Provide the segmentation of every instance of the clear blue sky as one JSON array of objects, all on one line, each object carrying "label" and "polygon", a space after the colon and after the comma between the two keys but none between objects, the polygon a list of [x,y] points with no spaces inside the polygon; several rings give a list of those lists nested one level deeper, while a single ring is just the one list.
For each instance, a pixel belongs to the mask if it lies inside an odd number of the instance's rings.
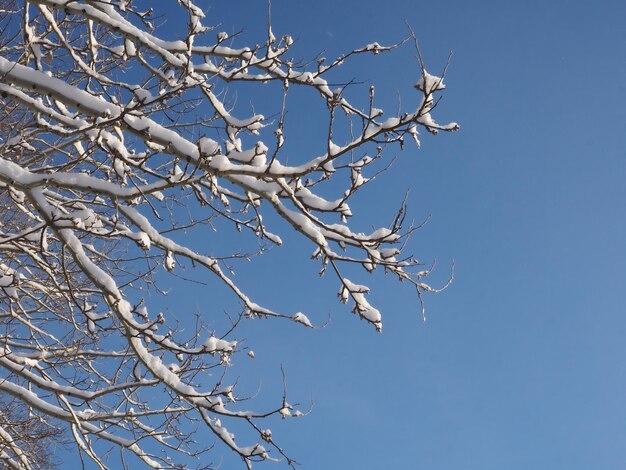
[{"label": "clear blue sky", "polygon": [[[334,284],[317,281],[306,251],[290,253],[290,244],[266,264],[264,295],[276,284],[287,312],[302,307],[319,321],[331,310],[332,323],[322,331],[301,330],[287,324],[266,323],[249,338],[257,353],[256,367],[268,367],[263,391],[269,395],[278,376],[275,363],[285,365],[291,397],[316,403],[310,416],[274,427],[276,437],[308,469],[550,470],[555,469],[622,469],[626,467],[626,278],[623,267],[626,260],[626,26],[626,4],[617,1],[577,2],[553,1],[504,2],[332,1],[272,1],[275,34],[289,33],[300,39],[297,46],[305,55],[326,48],[326,56],[374,41],[390,42],[405,36],[404,18],[410,22],[419,37],[427,64],[435,73],[444,66],[449,50],[454,54],[438,116],[461,122],[460,133],[424,139],[422,151],[406,150],[391,171],[371,188],[360,209],[383,214],[383,209],[368,208],[379,197],[385,208],[395,207],[404,188],[410,188],[409,211],[418,220],[432,213],[432,221],[412,239],[411,251],[424,259],[438,258],[442,280],[452,259],[456,264],[456,281],[445,293],[427,298],[427,323],[421,323],[415,297],[406,287],[380,278],[371,299],[384,312],[385,332],[379,336],[333,300]],[[343,77],[365,79],[388,91],[385,107],[394,109],[397,90],[408,103],[417,74],[410,46],[389,56],[359,60],[342,71]],[[226,25],[248,26],[246,35],[254,36],[254,23],[264,12],[255,6],[233,12],[226,5],[215,5],[212,13]],[[281,261],[288,263],[288,272],[274,270]]]},{"label": "clear blue sky", "polygon": [[[309,417],[272,424],[276,440],[307,469],[550,470],[626,469],[626,274],[626,181],[626,3],[618,1],[577,2],[532,0],[525,2],[321,0],[315,2],[273,0],[273,29],[277,36],[288,33],[299,39],[294,50],[309,58],[324,48],[328,57],[374,41],[389,44],[406,36],[405,18],[419,37],[428,68],[435,74],[444,67],[449,51],[455,52],[446,81],[448,88],[436,116],[461,123],[460,133],[423,138],[423,149],[403,151],[393,168],[364,193],[354,210],[369,214],[356,221],[366,227],[371,219],[387,223],[385,212],[397,206],[405,189],[410,189],[409,212],[418,221],[432,213],[431,222],[413,237],[409,250],[426,261],[436,258],[440,267],[432,282],[443,282],[453,261],[456,266],[456,280],[445,293],[427,297],[427,323],[422,323],[414,292],[390,279],[375,278],[371,300],[384,314],[384,333],[380,336],[335,300],[336,283],[316,277],[317,265],[307,260],[312,248],[304,241],[292,241],[237,274],[243,285],[255,286],[259,301],[290,313],[302,309],[318,324],[332,317],[328,327],[315,332],[286,322],[255,322],[241,330],[258,357],[253,361],[241,354],[236,361],[252,392],[261,383],[261,399],[275,398],[281,387],[279,364],[285,366],[290,400],[314,404]],[[411,46],[387,55],[360,59],[342,69],[341,77],[360,79],[377,85],[383,108],[396,109],[396,91],[409,104],[418,72]],[[210,14],[229,33],[246,27],[242,39],[260,42],[265,10],[262,2],[212,2]],[[178,305],[183,311],[210,304],[210,295],[197,291]],[[236,460],[225,454],[223,468],[235,468]]]}]

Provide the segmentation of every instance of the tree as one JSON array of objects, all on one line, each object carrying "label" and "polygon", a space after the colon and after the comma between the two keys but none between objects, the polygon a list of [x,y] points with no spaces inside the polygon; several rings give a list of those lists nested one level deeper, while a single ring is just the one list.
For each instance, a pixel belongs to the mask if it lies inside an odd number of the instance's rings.
[{"label": "tree", "polygon": [[0,468],[4,469],[25,467],[29,465],[35,468],[53,468],[57,462],[53,458],[54,453],[50,450],[57,445],[63,445],[65,441],[61,428],[50,425],[49,420],[33,414],[29,414],[23,403],[16,399],[8,401],[0,401]]},{"label": "tree", "polygon": [[[457,130],[458,124],[439,125],[431,115],[437,93],[444,89],[443,78],[428,74],[419,55],[421,75],[416,86],[419,98],[413,110],[384,119],[372,86],[359,104],[346,99],[348,83],[337,87],[328,80],[347,61],[357,55],[386,53],[396,47],[372,43],[329,62],[320,57],[314,66],[291,58],[294,40],[289,36],[275,37],[269,24],[263,44],[243,48],[238,39],[206,25],[204,12],[189,0],[179,0],[177,39],[162,39],[157,12],[161,5],[141,10],[130,1],[4,0],[0,2],[0,110],[0,307],[1,323],[0,392],[22,403],[36,419],[67,426],[82,458],[90,459],[101,468],[125,466],[135,458],[152,468],[187,467],[187,458],[207,451],[205,432],[239,455],[249,469],[255,461],[278,460],[294,464],[263,424],[266,419],[301,415],[287,401],[286,392],[271,410],[249,411],[238,402],[241,394],[230,374],[231,357],[245,350],[234,338],[240,324],[255,318],[286,319],[310,328],[312,323],[304,313],[283,313],[257,303],[234,281],[231,264],[250,255],[239,251],[215,257],[191,233],[205,233],[210,226],[259,241],[253,251],[262,255],[266,244],[280,246],[282,242],[267,220],[289,236],[307,238],[314,248],[312,257],[336,278],[339,300],[352,306],[352,312],[381,331],[381,313],[366,300],[369,288],[345,277],[356,265],[367,273],[379,269],[413,286],[421,302],[423,293],[435,290],[423,281],[430,271],[400,252],[413,227],[403,227],[406,212],[403,205],[388,225],[365,234],[351,228],[349,202],[386,157],[385,148],[411,138],[419,144],[419,128],[432,132]],[[201,277],[218,282],[241,306],[237,316],[224,331],[207,331],[205,318],[199,318],[193,332],[179,326],[186,320],[159,312],[145,292],[159,298],[164,274],[191,278],[201,268]],[[312,89],[328,115],[327,133],[318,150],[289,147],[288,97]],[[241,86],[278,91],[273,117],[243,110],[226,93]],[[21,427],[3,427],[15,444],[8,461],[18,469],[38,466],[20,435]],[[110,448],[119,449],[120,462],[111,464]],[[208,385],[206,370],[214,372]]]}]

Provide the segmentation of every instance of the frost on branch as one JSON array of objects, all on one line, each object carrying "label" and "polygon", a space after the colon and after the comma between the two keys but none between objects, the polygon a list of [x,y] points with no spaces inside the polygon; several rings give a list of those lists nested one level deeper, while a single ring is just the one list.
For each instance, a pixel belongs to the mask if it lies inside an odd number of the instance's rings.
[{"label": "frost on branch", "polygon": [[[380,269],[415,288],[419,299],[432,289],[422,279],[430,273],[401,251],[413,227],[404,227],[404,205],[388,225],[364,233],[350,223],[352,195],[366,189],[390,145],[402,145],[406,136],[418,143],[420,127],[432,133],[457,130],[456,123],[438,124],[431,115],[444,80],[427,72],[420,58],[421,74],[411,95],[412,108],[390,117],[376,103],[374,87],[364,91],[361,101],[348,101],[341,86],[341,69],[354,55],[378,55],[396,48],[373,43],[312,67],[293,60],[297,44],[289,35],[278,37],[269,26],[267,38],[245,48],[243,38],[216,31],[201,9],[189,0],[180,0],[177,14],[167,13],[169,21],[184,20],[174,28],[179,37],[162,37],[158,26],[160,4],[143,11],[130,1],[0,0],[0,264],[1,374],[0,393],[12,396],[43,422],[65,425],[82,456],[105,469],[111,445],[121,448],[122,462],[140,461],[151,468],[171,468],[198,457],[207,449],[205,432],[239,456],[249,469],[255,461],[276,460],[295,465],[260,421],[304,415],[283,397],[272,409],[251,410],[231,371],[242,349],[236,339],[238,322],[256,318],[280,318],[311,328],[316,320],[300,312],[279,312],[248,295],[232,276],[238,260],[249,259],[243,252],[211,257],[214,228],[219,237],[253,238],[256,254],[263,254],[266,245],[281,246],[284,237],[302,236],[310,242],[321,273],[336,277],[339,300],[378,330],[382,329],[382,313],[369,302],[370,287],[348,280]],[[228,329],[209,331],[206,326],[221,314],[207,306],[193,332],[186,328],[190,312],[156,310],[154,298],[167,293],[160,286],[168,276],[186,278],[192,267],[204,283],[219,286],[242,306],[239,316]],[[290,141],[289,96],[313,89],[329,131],[313,149]],[[260,91],[277,90],[277,106],[253,111],[228,98],[243,83]],[[11,429],[0,428],[3,462],[16,469],[34,466]]]}]

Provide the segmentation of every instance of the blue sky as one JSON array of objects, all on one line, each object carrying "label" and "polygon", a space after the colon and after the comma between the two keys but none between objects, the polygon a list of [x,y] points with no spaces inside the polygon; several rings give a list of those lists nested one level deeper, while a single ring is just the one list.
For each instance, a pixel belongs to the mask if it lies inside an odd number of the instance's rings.
[{"label": "blue sky", "polygon": [[[259,287],[266,296],[272,284],[283,287],[278,304],[302,305],[318,319],[331,311],[332,323],[322,331],[297,330],[288,325],[264,325],[249,336],[257,353],[256,367],[267,367],[265,392],[270,395],[278,361],[285,366],[291,396],[305,402],[313,398],[313,412],[304,419],[275,426],[275,435],[307,469],[381,468],[450,469],[617,469],[626,466],[626,393],[624,292],[626,169],[626,63],[626,6],[621,2],[431,2],[401,1],[289,2],[273,0],[274,32],[292,34],[304,56],[325,48],[327,56],[375,41],[390,42],[405,36],[404,18],[416,29],[429,70],[441,71],[450,50],[454,53],[438,118],[458,121],[462,126],[460,133],[424,139],[422,151],[406,150],[391,170],[370,189],[359,208],[379,216],[397,204],[404,188],[410,188],[409,211],[418,220],[432,213],[431,222],[412,239],[411,251],[424,259],[438,259],[440,280],[454,259],[456,280],[445,293],[427,298],[427,323],[421,322],[413,292],[391,280],[377,279],[371,301],[383,311],[386,331],[379,336],[333,301],[333,284],[318,280],[300,245],[289,245],[266,264],[268,285]],[[342,76],[374,83],[387,108],[394,109],[397,91],[409,103],[418,74],[410,46],[385,57],[360,59],[340,71]],[[212,13],[226,25],[248,26],[245,33],[252,36],[260,13],[256,7],[234,13],[226,5],[215,5]]]},{"label": "blue sky", "polygon": [[[308,58],[325,49],[327,58],[372,42],[391,43],[406,37],[405,18],[418,35],[428,70],[437,73],[444,67],[450,50],[454,53],[446,81],[448,88],[435,115],[442,121],[455,120],[462,125],[460,133],[424,137],[421,151],[410,148],[354,204],[357,225],[386,224],[409,188],[409,214],[419,221],[432,214],[429,224],[413,236],[408,250],[426,261],[439,261],[432,283],[443,283],[454,261],[456,280],[445,293],[427,297],[427,321],[422,323],[416,296],[408,287],[380,276],[370,280],[372,303],[384,313],[384,333],[379,335],[335,300],[336,282],[317,278],[318,265],[308,260],[312,247],[303,239],[288,239],[289,230],[278,231],[288,243],[237,272],[240,281],[259,302],[287,313],[304,310],[316,324],[332,319],[326,328],[314,331],[281,321],[245,323],[238,338],[256,351],[254,361],[240,354],[235,363],[251,393],[261,386],[260,399],[273,404],[282,391],[279,364],[286,370],[290,400],[313,405],[308,417],[271,424],[275,439],[306,469],[425,469],[432,470],[623,469],[626,464],[626,311],[623,304],[626,253],[624,209],[626,198],[626,61],[626,3],[601,1],[586,5],[562,1],[497,2],[341,1],[321,0],[314,2],[272,0],[273,29],[277,36],[288,33],[296,38],[295,53]],[[343,78],[363,80],[362,96],[365,104],[368,84],[376,84],[380,107],[395,110],[398,92],[408,107],[417,98],[412,87],[419,75],[411,46],[392,53],[356,59],[337,74]],[[264,1],[233,7],[231,2],[212,2],[208,19],[230,33],[244,28],[240,43],[263,41]],[[206,310],[213,300],[211,291],[174,289],[176,307],[182,311]],[[293,122],[290,136],[300,136],[303,146],[316,145],[306,134],[321,129],[307,122]],[[307,99],[293,101],[293,115],[306,114]],[[224,452],[223,468],[235,468],[236,459]]]}]

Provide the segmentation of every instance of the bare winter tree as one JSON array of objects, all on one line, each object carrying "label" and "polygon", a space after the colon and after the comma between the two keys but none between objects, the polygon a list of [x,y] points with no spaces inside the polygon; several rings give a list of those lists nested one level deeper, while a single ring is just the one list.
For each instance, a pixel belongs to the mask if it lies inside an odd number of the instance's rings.
[{"label": "bare winter tree", "polygon": [[54,449],[66,441],[61,428],[50,424],[50,417],[43,418],[33,413],[28,413],[27,407],[18,399],[11,399],[6,401],[0,401],[0,469],[21,468],[16,463],[21,461],[21,456],[26,455],[31,467],[50,469],[56,467],[59,462],[54,457]]},{"label": "bare winter tree", "polygon": [[[238,402],[239,391],[229,373],[232,356],[243,350],[234,339],[240,321],[270,317],[312,326],[305,313],[287,314],[256,303],[233,279],[231,266],[243,253],[209,257],[207,246],[192,235],[219,224],[221,233],[249,234],[269,244],[282,245],[269,220],[288,236],[308,238],[316,261],[336,279],[340,302],[351,304],[354,313],[381,331],[381,313],[367,301],[368,288],[345,277],[347,266],[361,266],[366,273],[379,269],[414,287],[421,302],[423,293],[434,290],[423,281],[430,271],[400,252],[412,227],[404,227],[404,206],[392,219],[390,225],[364,234],[349,225],[351,197],[363,188],[385,157],[384,148],[408,138],[418,141],[420,128],[432,133],[457,130],[456,123],[440,125],[430,116],[444,80],[427,72],[420,57],[416,104],[410,111],[385,118],[376,104],[374,87],[364,91],[362,103],[348,101],[344,86],[331,85],[329,79],[343,63],[357,55],[382,53],[394,48],[372,43],[329,62],[320,58],[311,65],[292,59],[292,37],[276,37],[269,26],[262,44],[244,48],[238,40],[205,24],[205,13],[189,0],[178,0],[178,38],[163,39],[158,13],[161,1],[142,11],[129,0],[0,0],[0,394],[21,404],[42,432],[50,432],[63,422],[82,459],[93,461],[100,468],[119,468],[137,460],[152,468],[188,468],[191,457],[207,450],[206,432],[238,455],[249,469],[255,461],[278,460],[294,464],[263,423],[268,417],[301,415],[281,396],[272,410],[251,411]],[[225,331],[209,332],[201,318],[193,332],[176,327],[178,320],[151,308],[144,292],[159,296],[159,281],[164,275],[187,276],[192,267],[203,269],[202,277],[219,282],[241,306],[240,316]],[[318,149],[290,151],[287,103],[291,94],[313,89],[327,118],[327,133]],[[29,469],[45,465],[24,435],[25,427],[11,424],[6,414],[0,414],[1,459],[7,467]],[[235,105],[228,92],[243,83],[249,88],[279,90],[271,118]]]}]

